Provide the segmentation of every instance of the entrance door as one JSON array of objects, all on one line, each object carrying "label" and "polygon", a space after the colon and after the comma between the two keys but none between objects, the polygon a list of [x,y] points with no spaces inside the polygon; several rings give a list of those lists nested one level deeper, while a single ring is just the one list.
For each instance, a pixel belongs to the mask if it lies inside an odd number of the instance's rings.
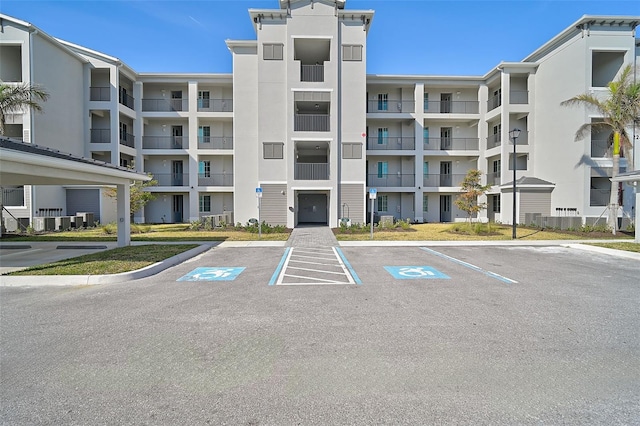
[{"label": "entrance door", "polygon": [[173,223],[183,223],[183,195],[173,195],[172,210]]},{"label": "entrance door", "polygon": [[182,111],[182,91],[171,91],[171,111]]},{"label": "entrance door", "polygon": [[452,185],[452,177],[451,172],[452,164],[449,160],[448,162],[441,162],[440,165],[440,186],[449,187],[453,186]]},{"label": "entrance door", "polygon": [[443,113],[451,113],[452,111],[451,107],[452,101],[452,94],[450,93],[442,93],[441,95],[441,99],[440,112]]},{"label": "entrance door", "polygon": [[298,194],[298,224],[328,224],[328,214],[327,209],[328,203],[326,194]]},{"label": "entrance door", "polygon": [[183,186],[183,162],[180,160],[176,160],[172,161],[172,186]]},{"label": "entrance door", "polygon": [[440,195],[440,222],[451,222],[451,195]]},{"label": "entrance door", "polygon": [[183,128],[180,124],[180,126],[172,126],[172,147],[170,148],[176,149],[180,149],[183,147],[182,142],[183,132]]},{"label": "entrance door", "polygon": [[449,150],[451,149],[452,141],[452,128],[441,128],[441,150]]}]

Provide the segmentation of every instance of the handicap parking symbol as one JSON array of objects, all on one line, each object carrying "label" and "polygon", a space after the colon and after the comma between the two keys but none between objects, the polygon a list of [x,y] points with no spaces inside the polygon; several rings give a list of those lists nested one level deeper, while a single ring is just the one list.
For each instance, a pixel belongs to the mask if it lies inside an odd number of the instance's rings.
[{"label": "handicap parking symbol", "polygon": [[246,267],[200,267],[195,269],[186,275],[178,279],[177,281],[232,281],[236,279],[245,268]]},{"label": "handicap parking symbol", "polygon": [[434,268],[427,266],[385,266],[384,268],[396,279],[450,279],[450,277]]}]

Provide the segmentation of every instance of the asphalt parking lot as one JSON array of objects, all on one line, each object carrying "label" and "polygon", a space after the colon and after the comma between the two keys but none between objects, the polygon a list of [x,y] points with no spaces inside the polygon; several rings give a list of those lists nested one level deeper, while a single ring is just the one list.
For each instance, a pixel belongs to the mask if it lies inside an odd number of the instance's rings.
[{"label": "asphalt parking lot", "polygon": [[[342,247],[336,258],[344,267],[298,264],[294,275],[308,274],[316,279],[301,285],[285,285],[288,247],[216,248],[154,276],[129,283],[91,286],[0,288],[1,340],[1,424],[14,424],[446,424],[640,424],[640,266],[639,262],[555,246],[543,247]],[[321,273],[342,270],[350,273],[355,283],[332,283]]]}]

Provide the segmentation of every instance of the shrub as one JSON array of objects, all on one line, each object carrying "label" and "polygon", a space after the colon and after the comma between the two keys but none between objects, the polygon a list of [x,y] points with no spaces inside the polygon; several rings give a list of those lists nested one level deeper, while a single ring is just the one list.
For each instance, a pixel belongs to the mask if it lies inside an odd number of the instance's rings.
[{"label": "shrub", "polygon": [[103,233],[109,235],[113,234],[117,232],[117,227],[115,223],[109,223],[105,224],[99,224],[99,228],[101,229]]}]

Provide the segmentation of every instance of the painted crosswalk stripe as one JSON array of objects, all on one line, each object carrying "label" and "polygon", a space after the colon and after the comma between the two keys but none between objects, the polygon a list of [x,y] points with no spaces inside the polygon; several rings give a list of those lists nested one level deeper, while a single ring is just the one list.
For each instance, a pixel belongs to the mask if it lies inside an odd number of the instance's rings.
[{"label": "painted crosswalk stripe", "polygon": [[290,248],[285,253],[272,277],[269,285],[335,285],[361,284],[360,280],[346,260],[343,254],[334,248]]}]

